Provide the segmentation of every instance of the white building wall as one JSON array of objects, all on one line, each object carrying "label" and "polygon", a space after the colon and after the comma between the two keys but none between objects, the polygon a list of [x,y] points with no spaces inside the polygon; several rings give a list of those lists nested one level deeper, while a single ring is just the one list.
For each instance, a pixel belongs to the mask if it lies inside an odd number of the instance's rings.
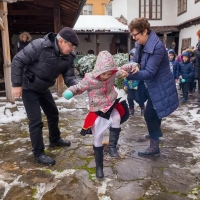
[{"label": "white building wall", "polygon": [[110,51],[110,45],[112,41],[113,35],[100,35],[99,38],[100,43],[99,50],[101,51],[106,50]]},{"label": "white building wall", "polygon": [[[87,51],[91,49],[92,50],[95,52],[95,56],[96,54],[96,36],[94,35],[91,36],[92,41],[90,42],[88,42],[84,39],[88,36],[86,35],[80,35],[78,34],[79,39],[80,43],[78,47],[77,46],[76,51],[81,53],[82,54],[87,54]],[[99,51],[105,50],[110,51],[110,44],[112,41],[112,39],[113,35],[100,35],[99,38],[100,45],[99,47]]]},{"label": "white building wall", "polygon": [[127,9],[127,15],[128,25],[134,18],[138,18],[139,16],[139,0],[124,0],[127,1],[127,6],[128,4]]},{"label": "white building wall", "polygon": [[[195,18],[200,16],[200,2],[199,2],[195,4],[195,0],[187,0],[187,12],[179,16],[178,15],[178,0],[163,0],[162,3],[162,20],[149,20],[151,26],[168,26],[179,25],[187,21]],[[116,18],[122,14],[126,17],[127,16],[128,23],[129,23],[135,18],[139,17],[139,0],[123,0],[123,4],[121,0],[114,0],[112,4],[113,4],[113,13]],[[182,39],[189,38],[191,38],[191,46],[196,46],[197,40],[196,32],[200,29],[200,23],[199,25],[186,28],[181,30],[179,36],[179,54],[181,50],[182,40]],[[173,42],[174,37],[172,37],[168,36],[167,43],[167,47],[169,48],[170,47],[172,42]],[[125,12],[125,8],[127,9]]]},{"label": "white building wall", "polygon": [[199,25],[190,27],[188,28],[182,29],[179,34],[179,54],[181,53],[182,39],[192,38],[191,39],[191,46],[196,46],[197,42],[198,42],[198,38],[196,34],[199,29],[200,31],[200,23]]},{"label": "white building wall", "polygon": [[96,55],[96,36],[94,35],[91,36],[91,42],[88,42],[84,39],[87,38],[87,35],[80,35],[78,34],[79,39],[80,43],[78,47],[77,46],[76,51],[80,53],[85,55],[85,53],[86,55],[88,50],[93,50],[95,53]]},{"label": "white building wall", "polygon": [[[169,26],[176,25],[177,9],[177,1],[171,0],[163,0],[162,3],[162,20],[149,20],[151,26]],[[129,24],[134,18],[140,17],[139,16],[139,0],[124,0],[122,1],[126,1],[128,6],[127,7],[127,18]]]},{"label": "white building wall", "polygon": [[[116,0],[112,1],[112,16],[115,17],[120,17],[122,14],[127,20],[127,0]],[[131,0],[134,1],[139,1],[137,0]]]},{"label": "white building wall", "polygon": [[[179,16],[176,15],[176,24],[178,25],[183,23],[189,20],[200,16],[200,2],[199,2],[195,4],[195,1],[193,0],[187,0],[187,12],[183,14],[182,14]],[[177,10],[177,5],[176,8]]]}]

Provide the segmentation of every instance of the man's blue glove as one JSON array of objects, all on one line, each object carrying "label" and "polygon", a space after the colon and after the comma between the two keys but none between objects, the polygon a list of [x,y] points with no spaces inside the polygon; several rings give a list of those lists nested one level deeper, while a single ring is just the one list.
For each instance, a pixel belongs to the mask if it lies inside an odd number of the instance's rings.
[{"label": "man's blue glove", "polygon": [[68,100],[72,98],[73,97],[73,93],[69,90],[65,90],[62,96],[66,99]]}]

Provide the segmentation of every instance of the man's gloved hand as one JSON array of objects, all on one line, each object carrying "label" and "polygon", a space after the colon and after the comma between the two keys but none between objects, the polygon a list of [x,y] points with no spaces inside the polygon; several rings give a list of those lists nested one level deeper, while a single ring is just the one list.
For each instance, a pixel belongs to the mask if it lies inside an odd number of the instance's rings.
[{"label": "man's gloved hand", "polygon": [[66,99],[68,100],[72,98],[73,97],[73,93],[69,90],[65,90],[62,96]]}]

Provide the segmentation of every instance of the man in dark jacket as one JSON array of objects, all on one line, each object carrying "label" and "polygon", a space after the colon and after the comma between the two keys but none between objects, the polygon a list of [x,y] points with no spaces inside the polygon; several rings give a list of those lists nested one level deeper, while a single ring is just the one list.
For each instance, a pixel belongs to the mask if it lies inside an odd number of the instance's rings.
[{"label": "man in dark jacket", "polygon": [[43,125],[40,107],[42,108],[47,118],[49,130],[49,139],[51,147],[58,146],[69,146],[71,145],[70,141],[67,141],[61,138],[58,126],[59,117],[59,113],[49,88],[54,85],[58,76],[62,74],[64,81],[67,86],[71,86],[77,84],[77,81],[74,75],[74,67],[73,63],[75,56],[73,52],[75,48],[80,43],[77,35],[71,28],[65,27],[58,34],[50,33],[45,36],[46,37],[34,40],[16,55],[13,59],[11,67],[11,77],[13,93],[14,97],[18,98],[22,97],[29,121],[29,128],[34,157],[34,161],[46,165],[55,165],[55,160],[44,153],[44,146],[42,132]]}]

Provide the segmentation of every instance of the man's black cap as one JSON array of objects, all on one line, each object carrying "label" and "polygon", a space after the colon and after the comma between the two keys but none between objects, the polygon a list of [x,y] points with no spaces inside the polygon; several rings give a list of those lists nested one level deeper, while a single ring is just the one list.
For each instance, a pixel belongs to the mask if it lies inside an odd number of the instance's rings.
[{"label": "man's black cap", "polygon": [[75,31],[74,32],[71,28],[67,27],[64,27],[59,33],[60,36],[65,40],[71,42],[74,46],[78,46],[79,44],[79,40],[77,35]]}]

